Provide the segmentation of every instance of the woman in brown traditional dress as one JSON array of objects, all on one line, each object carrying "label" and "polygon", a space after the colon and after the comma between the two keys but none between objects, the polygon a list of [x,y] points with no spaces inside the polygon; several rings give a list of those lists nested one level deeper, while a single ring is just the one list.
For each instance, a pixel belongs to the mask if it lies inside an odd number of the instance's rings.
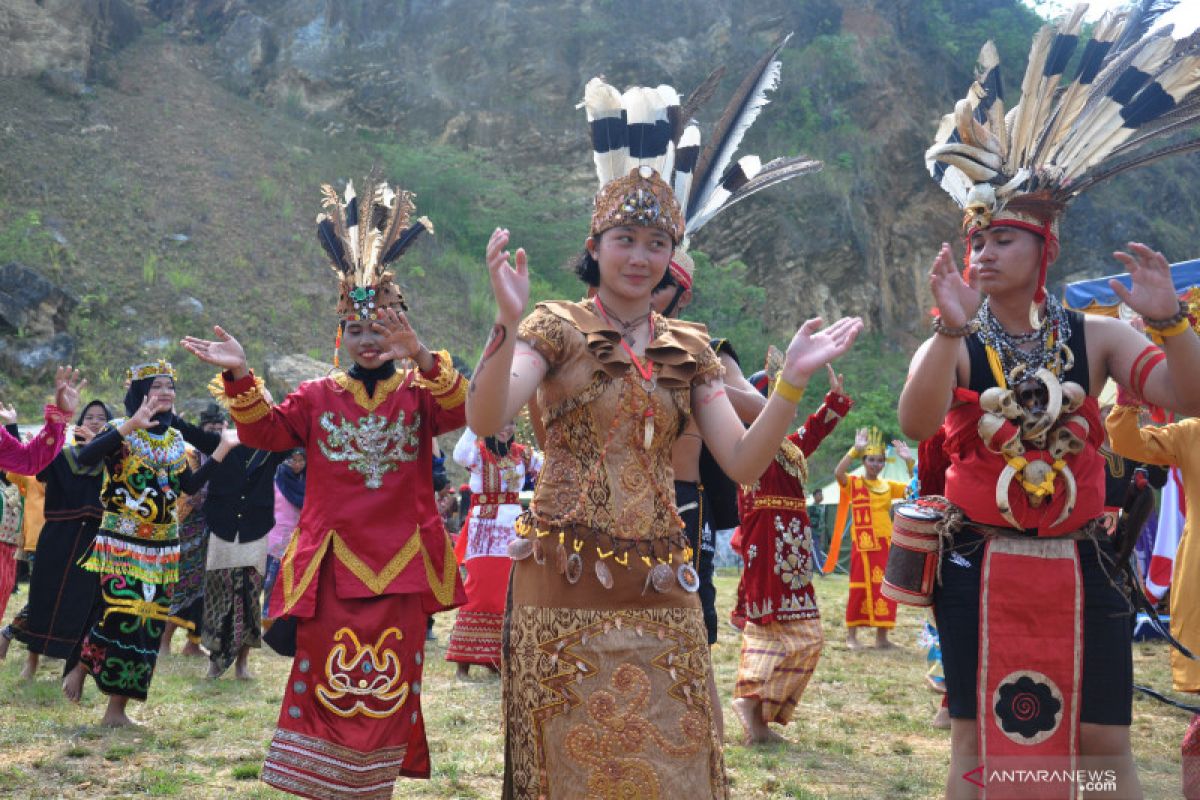
[{"label": "woman in brown traditional dress", "polygon": [[767,467],[786,433],[809,375],[850,348],[862,321],[843,318],[821,332],[819,319],[806,322],[792,339],[777,390],[754,425],[746,431],[725,395],[720,365],[703,326],[652,314],[649,296],[662,279],[683,233],[683,215],[671,187],[659,175],[671,175],[670,152],[665,160],[622,161],[605,170],[579,274],[596,292],[585,302],[547,302],[520,322],[530,294],[526,256],[520,249],[510,261],[508,230],[496,229],[487,247],[487,262],[498,307],[495,325],[468,393],[468,423],[479,436],[492,435],[536,394],[546,431],[544,468],[528,515],[519,521],[506,617],[502,666],[506,737],[504,797],[633,796],[648,798],[725,798],[727,794],[706,634],[688,545],[674,506],[670,448],[692,415],[722,468],[738,481],[751,482]]}]

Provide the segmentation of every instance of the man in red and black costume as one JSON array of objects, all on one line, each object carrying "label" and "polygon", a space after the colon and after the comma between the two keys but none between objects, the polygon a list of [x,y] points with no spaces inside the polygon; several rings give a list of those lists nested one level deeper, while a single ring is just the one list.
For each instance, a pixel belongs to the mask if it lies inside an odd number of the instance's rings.
[{"label": "man in red and black costume", "polygon": [[[328,218],[320,218],[322,239],[341,278],[339,343],[354,360],[351,370],[304,383],[277,406],[270,406],[237,341],[218,327],[216,342],[187,337],[183,344],[201,359],[225,369],[225,389],[241,441],[252,447],[276,451],[306,448],[308,487],[297,530],[282,560],[270,605],[274,616],[295,619],[295,652],[277,727],[263,770],[263,781],[293,794],[316,798],[391,798],[396,776],[428,778],[430,766],[420,702],[426,625],[429,614],[459,605],[466,599],[452,548],[439,514],[432,487],[432,437],[464,427],[466,384],[445,353],[430,353],[403,316],[404,300],[379,255],[400,251],[429,223],[423,219],[408,229],[409,195],[381,186],[367,186],[374,208],[362,218],[376,222],[383,246],[358,250],[344,238],[359,216],[326,187]],[[397,359],[410,359],[416,369],[396,369]]]},{"label": "man in red and black costume", "polygon": [[[1119,320],[1069,312],[1045,288],[1046,271],[1059,255],[1058,219],[1074,196],[1115,172],[1106,161],[1118,146],[1177,102],[1158,103],[1150,97],[1192,90],[1157,82],[1200,65],[1200,50],[1174,56],[1169,32],[1121,37],[1125,17],[1101,19],[1070,84],[1059,88],[1082,24],[1081,11],[1041,31],[1031,52],[1020,105],[1005,113],[996,50],[989,42],[981,52],[979,78],[943,123],[926,159],[932,174],[963,210],[968,269],[960,276],[947,243],[936,258],[928,279],[937,309],[933,335],[915,354],[897,411],[903,432],[921,441],[943,436],[940,446],[922,445],[922,470],[945,473],[944,549],[933,599],[942,648],[951,721],[951,759],[947,797],[976,797],[985,784],[988,797],[1075,797],[1074,770],[1084,767],[1114,770],[1118,797],[1142,797],[1130,748],[1132,702],[1131,611],[1103,523],[1105,476],[1100,447],[1104,439],[1096,397],[1108,377],[1159,406],[1194,415],[1200,410],[1200,339],[1186,326],[1165,257],[1138,243],[1115,255],[1130,272],[1130,288],[1113,281],[1114,292],[1157,333],[1161,349]],[[1129,97],[1109,96],[1093,76],[1109,67],[1113,83],[1125,85],[1126,53],[1147,43]],[[1109,135],[1096,135],[1094,118],[1078,111],[1106,102],[1124,124]],[[1120,154],[1125,167],[1139,164],[1133,145]]]}]

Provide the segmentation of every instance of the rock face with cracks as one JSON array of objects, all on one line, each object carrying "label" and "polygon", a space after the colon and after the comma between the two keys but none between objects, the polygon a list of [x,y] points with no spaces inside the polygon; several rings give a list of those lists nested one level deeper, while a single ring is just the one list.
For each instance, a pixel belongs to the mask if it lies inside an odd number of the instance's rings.
[{"label": "rock face with cracks", "polygon": [[[796,33],[783,55],[782,84],[741,149],[766,157],[811,153],[826,160],[826,172],[768,190],[724,214],[692,242],[719,262],[741,259],[772,300],[759,312],[773,329],[783,330],[808,316],[862,315],[872,327],[909,344],[926,335],[927,272],[941,240],[962,248],[957,211],[927,175],[921,158],[939,119],[968,88],[976,49],[987,35],[1009,35],[1018,44],[1004,53],[1009,105],[1016,103],[1028,40],[1037,22],[1016,3],[932,2],[877,0],[766,0],[750,4],[729,0],[588,0],[579,4],[554,0],[269,0],[86,0],[13,0],[0,5],[0,74],[38,77],[60,95],[87,93],[89,80],[122,80],[104,74],[102,57],[150,28],[195,46],[207,56],[204,70],[228,89],[335,129],[399,131],[427,142],[486,151],[488,158],[561,184],[569,204],[586,204],[591,167],[583,112],[575,108],[587,79],[602,73],[614,85],[670,83],[686,94],[719,63],[729,66],[725,78],[697,120],[709,131],[744,71],[785,31]],[[1195,255],[1186,222],[1200,213],[1200,160],[1191,156],[1140,172],[1115,194],[1104,188],[1081,200],[1063,225],[1063,253],[1051,274],[1051,284],[1118,269],[1109,252],[1129,239],[1146,239],[1178,261]],[[981,30],[978,43],[947,42],[947,31]],[[997,8],[996,27],[1023,18],[1029,33],[988,29]]]}]

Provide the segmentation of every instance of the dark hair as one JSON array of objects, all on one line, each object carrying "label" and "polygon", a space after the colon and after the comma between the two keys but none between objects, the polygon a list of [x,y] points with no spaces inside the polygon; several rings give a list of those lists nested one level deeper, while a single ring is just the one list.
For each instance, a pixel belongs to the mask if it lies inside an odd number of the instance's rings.
[{"label": "dark hair", "polygon": [[486,448],[492,453],[502,458],[507,456],[510,450],[511,440],[508,442],[500,442],[495,436],[489,436],[484,439]]},{"label": "dark hair", "polygon": [[[572,267],[576,275],[586,284],[594,288],[600,285],[600,268],[598,262],[585,246]],[[662,290],[678,284],[668,267],[662,278],[653,291]],[[597,244],[606,231],[591,237]]]},{"label": "dark hair", "polygon": [[[585,246],[573,265],[573,271],[585,284],[594,288],[599,286],[600,278],[599,263]],[[600,235],[594,237],[598,240]]]}]

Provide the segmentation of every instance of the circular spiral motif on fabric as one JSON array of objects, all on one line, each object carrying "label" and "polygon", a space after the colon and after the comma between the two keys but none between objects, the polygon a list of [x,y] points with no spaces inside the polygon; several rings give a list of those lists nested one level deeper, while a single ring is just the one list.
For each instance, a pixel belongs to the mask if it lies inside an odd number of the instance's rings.
[{"label": "circular spiral motif on fabric", "polygon": [[1055,682],[1044,674],[1036,671],[1022,670],[1010,673],[998,685],[993,694],[993,707],[999,729],[1013,742],[1025,745],[1039,744],[1053,735],[1061,724],[1065,705],[1062,694]]}]

